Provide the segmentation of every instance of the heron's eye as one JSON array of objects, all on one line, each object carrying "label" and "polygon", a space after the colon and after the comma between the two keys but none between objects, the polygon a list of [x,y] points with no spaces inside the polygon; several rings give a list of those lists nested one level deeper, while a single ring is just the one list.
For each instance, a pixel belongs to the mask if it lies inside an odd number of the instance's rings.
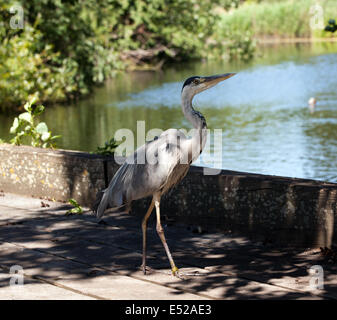
[{"label": "heron's eye", "polygon": [[193,85],[194,84],[196,85],[200,83],[200,80],[198,79],[194,79],[193,81]]}]

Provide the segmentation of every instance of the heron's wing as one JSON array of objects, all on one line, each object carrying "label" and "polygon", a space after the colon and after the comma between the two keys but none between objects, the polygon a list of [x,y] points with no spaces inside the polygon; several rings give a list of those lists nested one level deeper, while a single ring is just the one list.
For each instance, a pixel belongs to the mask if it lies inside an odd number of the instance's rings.
[{"label": "heron's wing", "polygon": [[113,177],[107,189],[105,189],[97,209],[97,216],[100,217],[104,212],[108,205],[113,208],[127,204],[132,201],[152,195],[157,192],[164,192],[183,178],[188,170],[189,163],[181,165],[181,162],[184,155],[184,148],[182,148],[183,143],[186,139],[185,135],[180,131],[175,129],[169,129],[161,134],[159,137],[147,143],[140,147],[131,155],[126,160]]},{"label": "heron's wing", "polygon": [[127,158],[126,162],[129,162],[127,172],[127,176],[123,184],[126,191],[126,198],[131,201],[137,199],[145,197],[161,190],[166,183],[172,171],[180,162],[184,151],[180,145],[182,141],[187,139],[181,131],[174,129],[169,129],[161,134],[159,137],[147,143],[136,150],[134,154]]}]

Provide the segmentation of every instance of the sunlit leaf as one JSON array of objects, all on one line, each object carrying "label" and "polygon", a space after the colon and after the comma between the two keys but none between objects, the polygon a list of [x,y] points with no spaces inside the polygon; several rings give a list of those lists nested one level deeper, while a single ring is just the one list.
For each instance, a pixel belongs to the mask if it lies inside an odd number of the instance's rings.
[{"label": "sunlit leaf", "polygon": [[19,125],[19,121],[17,117],[16,117],[13,122],[13,124],[11,128],[10,127],[10,132],[11,134],[15,134],[17,129]]},{"label": "sunlit leaf", "polygon": [[32,111],[31,110],[31,105],[28,101],[26,104],[25,102],[24,109],[28,112]]},{"label": "sunlit leaf", "polygon": [[36,126],[36,131],[41,134],[48,132],[48,128],[46,124],[47,123],[42,122],[40,123]]},{"label": "sunlit leaf", "polygon": [[76,206],[78,206],[78,204],[76,200],[74,199],[69,199],[68,201],[71,205]]},{"label": "sunlit leaf", "polygon": [[35,107],[33,111],[33,114],[36,116],[41,114],[45,109],[46,108],[42,105],[39,105]]},{"label": "sunlit leaf", "polygon": [[75,199],[69,199],[68,201],[70,204],[74,206],[75,207],[71,209],[66,212],[66,215],[77,214],[81,214],[83,211],[82,207],[81,207]]},{"label": "sunlit leaf", "polygon": [[38,98],[35,94],[35,97],[34,95],[30,101],[30,105],[34,105],[38,100]]},{"label": "sunlit leaf", "polygon": [[46,141],[50,138],[51,134],[50,132],[44,132],[41,137],[42,141]]},{"label": "sunlit leaf", "polygon": [[24,112],[26,113],[23,113],[19,115],[19,119],[26,121],[30,123],[32,122],[32,117],[30,113],[28,112]]}]

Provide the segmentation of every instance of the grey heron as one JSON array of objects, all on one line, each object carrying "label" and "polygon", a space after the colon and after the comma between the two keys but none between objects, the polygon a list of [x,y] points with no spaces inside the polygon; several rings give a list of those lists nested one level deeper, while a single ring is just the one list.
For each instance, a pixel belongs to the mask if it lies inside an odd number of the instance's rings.
[{"label": "grey heron", "polygon": [[[133,154],[127,157],[124,163],[118,170],[112,179],[108,187],[97,194],[97,198],[93,206],[93,211],[100,220],[108,207],[113,209],[130,208],[130,203],[134,200],[152,196],[152,201],[142,221],[143,247],[141,267],[145,275],[147,270],[146,261],[146,238],[147,222],[154,208],[155,208],[157,221],[156,228],[158,234],[164,247],[171,266],[172,274],[179,276],[179,271],[175,264],[166,241],[160,218],[160,203],[162,195],[177,184],[185,177],[192,162],[198,158],[204,148],[207,138],[207,127],[205,117],[193,108],[192,103],[193,97],[197,94],[216,85],[218,83],[235,75],[235,73],[228,73],[224,74],[203,77],[201,76],[194,76],[189,78],[184,82],[181,93],[181,104],[183,113],[185,117],[194,127],[194,132],[191,137],[187,137],[181,130],[173,129],[169,129],[163,132],[160,136],[138,148]],[[137,159],[146,159],[141,164]]]}]

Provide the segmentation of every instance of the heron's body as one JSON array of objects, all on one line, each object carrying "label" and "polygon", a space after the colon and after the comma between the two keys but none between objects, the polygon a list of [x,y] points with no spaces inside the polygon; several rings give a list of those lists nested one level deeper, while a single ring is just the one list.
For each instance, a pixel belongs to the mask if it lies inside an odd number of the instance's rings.
[{"label": "heron's body", "polygon": [[207,127],[205,119],[202,114],[192,108],[192,100],[194,95],[213,86],[217,83],[230,77],[235,74],[226,74],[222,75],[209,77],[192,77],[186,80],[182,90],[182,110],[185,116],[193,126],[195,130],[191,137],[186,137],[182,131],[175,129],[169,129],[164,132],[157,138],[147,143],[140,147],[131,155],[126,160],[113,177],[108,188],[102,191],[98,196],[93,209],[99,219],[101,218],[108,207],[118,209],[124,207],[128,209],[132,201],[150,196],[153,197],[150,207],[145,216],[142,223],[143,237],[143,271],[146,272],[146,229],[147,221],[155,205],[156,208],[157,218],[157,231],[162,241],[171,264],[174,275],[178,269],[175,266],[173,259],[167,246],[160,220],[160,208],[159,210],[161,196],[181,181],[187,173],[192,162],[196,160],[204,148],[207,138]]}]

